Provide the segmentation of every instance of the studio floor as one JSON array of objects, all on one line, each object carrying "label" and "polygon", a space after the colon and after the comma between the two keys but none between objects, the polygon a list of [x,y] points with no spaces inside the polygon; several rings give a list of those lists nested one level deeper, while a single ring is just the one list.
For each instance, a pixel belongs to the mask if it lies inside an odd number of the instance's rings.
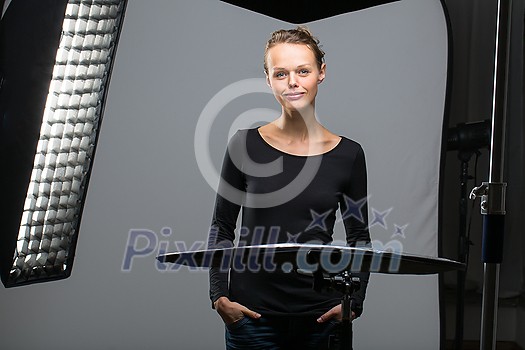
[{"label": "studio floor", "polygon": [[[509,298],[500,298],[498,305],[498,311],[497,350],[525,350],[525,337],[523,333],[523,326],[525,323],[525,294],[520,296]],[[464,335],[463,350],[480,349],[481,315],[482,295],[480,291],[472,290],[468,290],[465,294],[464,321]],[[446,311],[446,349],[455,349],[456,301],[456,290],[453,288],[446,288],[446,300],[447,304]]]}]

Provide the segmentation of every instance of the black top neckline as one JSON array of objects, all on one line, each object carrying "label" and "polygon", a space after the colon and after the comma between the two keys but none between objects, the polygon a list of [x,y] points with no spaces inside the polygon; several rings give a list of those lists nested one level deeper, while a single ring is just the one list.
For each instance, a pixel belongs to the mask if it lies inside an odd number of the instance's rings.
[{"label": "black top neckline", "polygon": [[282,154],[288,155],[289,156],[306,158],[311,157],[315,157],[328,155],[330,153],[336,150],[343,142],[344,137],[339,135],[340,139],[336,145],[330,149],[322,153],[315,154],[309,155],[302,155],[290,153],[282,150],[273,146],[264,139],[260,133],[259,130],[260,127],[255,127],[257,128],[250,129],[256,133],[261,141],[270,148]]}]

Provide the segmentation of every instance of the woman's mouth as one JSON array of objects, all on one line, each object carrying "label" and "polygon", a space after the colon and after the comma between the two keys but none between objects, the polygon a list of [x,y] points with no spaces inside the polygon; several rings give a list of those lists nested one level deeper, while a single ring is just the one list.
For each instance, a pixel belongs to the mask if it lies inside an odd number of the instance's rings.
[{"label": "woman's mouth", "polygon": [[297,100],[303,97],[305,93],[301,93],[303,92],[299,93],[288,93],[284,94],[285,98],[288,100],[293,101]]}]

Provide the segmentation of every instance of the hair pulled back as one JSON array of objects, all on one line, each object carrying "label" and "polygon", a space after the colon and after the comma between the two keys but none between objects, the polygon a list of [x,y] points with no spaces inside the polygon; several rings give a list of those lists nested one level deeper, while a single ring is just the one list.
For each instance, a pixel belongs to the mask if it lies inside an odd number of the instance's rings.
[{"label": "hair pulled back", "polygon": [[268,74],[267,59],[268,52],[272,47],[282,43],[297,44],[302,44],[307,46],[314,53],[319,70],[324,62],[324,51],[320,47],[320,42],[310,31],[306,26],[298,26],[298,28],[286,30],[283,29],[274,31],[271,35],[270,39],[267,41],[264,54],[264,70],[266,74]]}]

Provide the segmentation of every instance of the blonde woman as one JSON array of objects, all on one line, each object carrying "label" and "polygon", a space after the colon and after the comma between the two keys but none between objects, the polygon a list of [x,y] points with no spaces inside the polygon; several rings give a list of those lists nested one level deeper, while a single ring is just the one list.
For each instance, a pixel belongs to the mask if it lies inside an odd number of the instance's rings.
[{"label": "blonde woman", "polygon": [[[264,67],[267,83],[281,107],[282,113],[276,120],[257,128],[240,130],[231,138],[223,163],[221,178],[212,220],[213,236],[209,246],[231,246],[235,238],[236,221],[242,207],[241,240],[247,244],[331,242],[337,209],[341,211],[346,233],[347,243],[351,246],[370,243],[367,213],[367,184],[364,152],[358,143],[328,130],[318,122],[315,112],[315,101],[320,85],[326,77],[326,66],[319,42],[306,27],[299,27],[295,29],[274,31],[267,43],[264,58]],[[340,294],[335,291],[316,292],[312,288],[312,277],[293,271],[263,267],[257,268],[232,269],[228,272],[215,267],[210,270],[210,295],[213,306],[226,324],[226,349],[335,349],[341,315]],[[364,272],[361,276],[361,287],[351,296],[354,300],[353,318],[361,316],[368,275]],[[299,189],[287,199],[275,194],[275,204],[258,202],[258,197],[281,192],[300,177]],[[272,165],[272,171],[257,173],[261,164]],[[300,172],[310,172],[305,178]]]}]

